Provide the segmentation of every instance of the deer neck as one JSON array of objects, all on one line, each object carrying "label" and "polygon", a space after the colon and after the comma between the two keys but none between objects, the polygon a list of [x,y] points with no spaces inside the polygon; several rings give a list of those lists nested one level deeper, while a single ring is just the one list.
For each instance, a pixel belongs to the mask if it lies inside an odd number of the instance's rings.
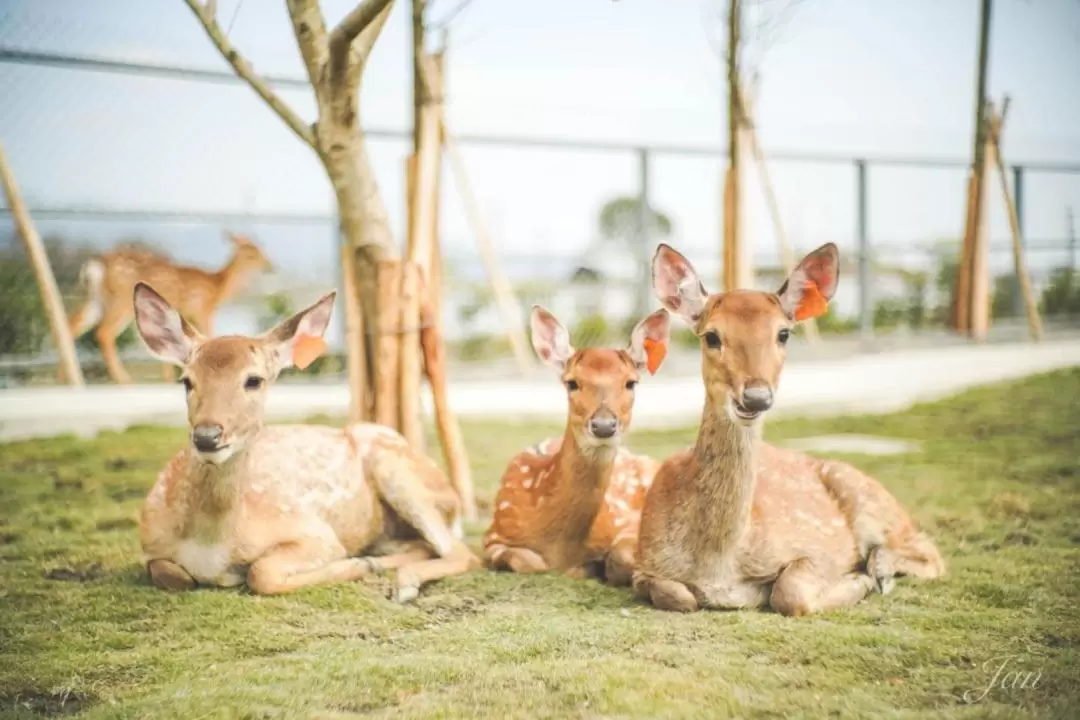
[{"label": "deer neck", "polygon": [[202,460],[193,452],[189,451],[186,488],[189,514],[187,535],[208,543],[216,541],[221,529],[239,505],[241,498],[241,480],[247,461],[245,449],[219,465]]},{"label": "deer neck", "polygon": [[612,445],[594,447],[582,446],[568,427],[561,446],[552,461],[551,485],[547,501],[540,508],[540,521],[547,530],[549,542],[562,547],[555,552],[563,558],[548,558],[550,562],[561,565],[570,565],[580,563],[593,524],[610,482],[618,448]]},{"label": "deer neck", "polygon": [[219,302],[228,299],[241,290],[250,274],[250,270],[244,267],[238,256],[234,254],[226,265],[214,274],[217,287],[217,298]]},{"label": "deer neck", "polygon": [[760,430],[760,425],[746,426],[732,421],[723,407],[717,410],[711,402],[705,408],[694,452],[698,471],[693,479],[696,502],[701,517],[699,526],[705,534],[709,548],[722,554],[736,551],[748,528],[755,486],[755,459]]}]

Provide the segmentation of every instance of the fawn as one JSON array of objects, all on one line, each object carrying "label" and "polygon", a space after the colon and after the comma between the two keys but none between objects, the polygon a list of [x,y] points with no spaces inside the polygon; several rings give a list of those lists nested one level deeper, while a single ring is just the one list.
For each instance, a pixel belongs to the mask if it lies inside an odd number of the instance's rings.
[{"label": "fawn", "polygon": [[696,445],[665,460],[657,473],[642,510],[633,586],[636,594],[664,610],[693,611],[702,608],[770,607],[782,614],[797,616],[857,604],[875,588],[884,595],[893,588],[894,574],[936,579],[945,573],[945,563],[931,540],[919,531],[895,498],[879,483],[846,463],[820,460],[771,446],[760,440],[760,419],[771,407],[785,358],[785,346],[794,323],[824,314],[838,284],[838,248],[830,243],[818,248],[801,261],[776,294],[743,289],[709,296],[687,258],[662,243],[653,258],[653,286],[662,305],[688,322],[701,339],[702,371],[707,398]]},{"label": "fawn", "polygon": [[635,387],[643,370],[656,372],[668,342],[670,318],[663,308],[649,315],[634,328],[628,349],[572,348],[568,332],[553,315],[536,305],[531,313],[531,340],[538,358],[558,372],[568,396],[568,421],[563,437],[548,439],[514,457],[507,466],[498,491],[491,525],[483,540],[486,558],[493,568],[518,572],[566,571],[573,576],[602,575],[610,584],[630,584],[636,528],[641,505],[658,463],[649,457],[633,455],[619,444],[631,421]]},{"label": "fawn", "polygon": [[[80,270],[80,278],[88,296],[86,302],[69,320],[72,336],[77,338],[96,326],[96,336],[109,376],[114,382],[126,384],[132,381],[117,354],[115,340],[132,321],[131,297],[136,283],[142,281],[154,286],[202,334],[213,335],[212,320],[218,306],[241,290],[251,274],[272,269],[271,263],[257,245],[245,236],[228,232],[228,237],[233,246],[233,253],[227,264],[216,272],[180,265],[148,251],[123,249],[103,254],[88,260]],[[172,366],[166,366],[165,379],[172,379]]]},{"label": "fawn", "polygon": [[[480,562],[461,541],[460,500],[446,477],[430,459],[411,450],[402,435],[375,424],[351,424],[342,429],[312,425],[263,426],[268,387],[285,367],[305,367],[318,353],[332,311],[334,291],[260,336],[204,337],[148,285],[139,282],[134,289],[134,311],[139,335],[154,356],[183,368],[191,443],[167,464],[148,495],[139,521],[143,560],[155,586],[170,590],[192,589],[197,584],[224,586],[246,584],[257,594],[284,593],[315,584],[356,580],[370,573],[397,568],[395,599],[402,603],[414,599],[423,583],[480,567]],[[381,557],[356,557],[363,552],[391,552]]]}]

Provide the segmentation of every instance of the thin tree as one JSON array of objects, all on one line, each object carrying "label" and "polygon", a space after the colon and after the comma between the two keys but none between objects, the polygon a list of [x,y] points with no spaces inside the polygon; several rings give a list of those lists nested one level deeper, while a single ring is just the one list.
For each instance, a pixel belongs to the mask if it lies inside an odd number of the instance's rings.
[{"label": "thin tree", "polygon": [[[374,332],[363,333],[363,328],[377,328],[378,268],[379,261],[396,256],[387,210],[374,175],[360,122],[359,93],[367,61],[394,5],[394,0],[363,0],[332,29],[327,27],[318,0],[285,0],[291,23],[316,102],[317,116],[313,124],[305,121],[279,97],[232,44],[218,22],[215,0],[185,0],[222,56],[300,140],[313,149],[325,169],[335,194],[341,233],[348,248],[342,255],[347,287],[357,288],[344,298],[349,341],[349,377],[354,394],[364,387],[373,388],[375,375]],[[354,397],[352,415],[366,414],[363,400]]]}]

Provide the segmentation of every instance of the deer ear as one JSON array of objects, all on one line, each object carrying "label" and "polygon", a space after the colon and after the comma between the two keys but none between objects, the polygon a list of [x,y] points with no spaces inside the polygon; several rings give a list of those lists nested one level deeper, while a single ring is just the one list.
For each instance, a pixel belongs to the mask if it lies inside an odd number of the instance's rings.
[{"label": "deer ear", "polygon": [[331,291],[311,305],[295,314],[264,334],[264,339],[272,350],[273,363],[277,372],[293,366],[302,369],[306,368],[326,350],[327,346],[323,336],[329,324],[337,291]]},{"label": "deer ear", "polygon": [[533,305],[530,320],[531,340],[535,353],[543,363],[560,371],[564,370],[567,362],[574,353],[574,349],[570,344],[569,333],[553,315],[539,305]]},{"label": "deer ear", "polygon": [[652,278],[654,293],[664,307],[672,313],[678,315],[691,324],[696,324],[705,308],[708,295],[692,265],[685,257],[666,244],[661,243],[656,250],[652,262]]},{"label": "deer ear", "polygon": [[659,368],[666,354],[670,335],[670,316],[667,310],[661,309],[651,314],[637,324],[632,332],[630,345],[628,353],[639,371],[648,370],[650,374],[655,374]]},{"label": "deer ear", "polygon": [[807,255],[791,273],[777,293],[784,311],[793,320],[800,321],[822,316],[826,313],[829,302],[834,295],[838,284],[839,254],[837,246],[833,243],[827,243]]},{"label": "deer ear", "polygon": [[186,365],[196,344],[204,338],[158,293],[146,283],[140,282],[135,285],[133,300],[136,325],[140,337],[151,354],[159,359],[182,367]]}]

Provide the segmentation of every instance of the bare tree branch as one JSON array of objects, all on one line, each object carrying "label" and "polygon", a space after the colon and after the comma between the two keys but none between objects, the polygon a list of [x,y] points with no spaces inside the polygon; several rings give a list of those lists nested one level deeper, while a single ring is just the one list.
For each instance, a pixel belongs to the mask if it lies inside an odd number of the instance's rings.
[{"label": "bare tree branch", "polygon": [[360,34],[352,44],[351,51],[348,56],[351,60],[348,64],[348,81],[353,86],[357,85],[364,65],[377,39],[383,30],[393,6],[394,0],[387,0],[386,4],[375,18]]},{"label": "bare tree branch", "polygon": [[210,14],[216,4],[214,0],[210,0],[204,5],[197,0],[185,0],[202,25],[208,36],[220,53],[231,65],[239,77],[243,78],[256,93],[276,112],[295,134],[311,147],[315,148],[315,136],[309,125],[279,97],[274,93],[264,79],[257,74],[251,65],[232,45],[218,24],[215,16]]},{"label": "bare tree branch", "polygon": [[365,0],[342,20],[330,35],[330,49],[332,62],[336,62],[336,57],[343,57],[347,55],[349,47],[356,38],[377,19],[382,12],[393,3],[393,0]]},{"label": "bare tree branch", "polygon": [[445,29],[465,10],[472,4],[473,0],[460,0],[442,19],[428,23],[428,29],[433,31]]},{"label": "bare tree branch", "polygon": [[317,0],[287,0],[287,6],[299,49],[316,96],[320,103],[324,102],[323,94],[324,82],[324,75],[328,62],[328,35],[325,22]]}]

